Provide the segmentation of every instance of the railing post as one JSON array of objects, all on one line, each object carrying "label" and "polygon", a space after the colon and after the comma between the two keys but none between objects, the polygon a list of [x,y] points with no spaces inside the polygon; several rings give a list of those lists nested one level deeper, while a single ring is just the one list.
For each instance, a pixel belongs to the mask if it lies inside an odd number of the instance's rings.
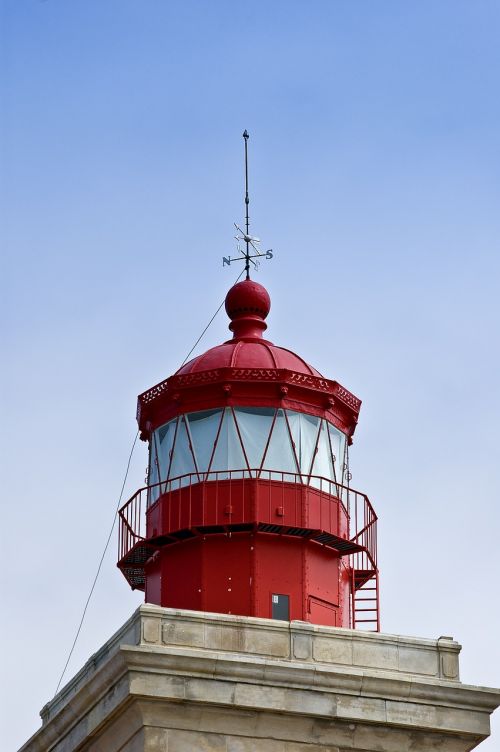
[{"label": "railing post", "polygon": [[351,620],[351,624],[353,629],[357,628],[356,627],[355,604],[355,571],[354,562],[350,562],[352,563],[351,570],[350,594]]}]

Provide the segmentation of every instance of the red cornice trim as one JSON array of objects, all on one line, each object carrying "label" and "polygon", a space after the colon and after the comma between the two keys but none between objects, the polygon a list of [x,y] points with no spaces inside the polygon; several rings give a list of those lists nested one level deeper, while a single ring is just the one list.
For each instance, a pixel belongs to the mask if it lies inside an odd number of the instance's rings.
[{"label": "red cornice trim", "polygon": [[[138,396],[137,418],[143,437],[147,439],[149,422],[155,427],[181,413],[227,405],[257,405],[260,400],[262,405],[284,406],[328,418],[350,437],[354,432],[361,404],[360,400],[337,382],[316,376],[284,369],[260,368],[224,368],[174,375]],[[223,389],[219,395],[219,384]]]}]

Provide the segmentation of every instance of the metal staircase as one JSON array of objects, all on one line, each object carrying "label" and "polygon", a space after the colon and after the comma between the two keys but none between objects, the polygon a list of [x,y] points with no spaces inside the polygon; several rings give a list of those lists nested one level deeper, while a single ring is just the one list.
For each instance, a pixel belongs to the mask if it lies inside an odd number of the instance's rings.
[{"label": "metal staircase", "polygon": [[352,568],[351,605],[352,628],[370,631],[380,631],[379,600],[378,573],[378,569],[360,569]]}]

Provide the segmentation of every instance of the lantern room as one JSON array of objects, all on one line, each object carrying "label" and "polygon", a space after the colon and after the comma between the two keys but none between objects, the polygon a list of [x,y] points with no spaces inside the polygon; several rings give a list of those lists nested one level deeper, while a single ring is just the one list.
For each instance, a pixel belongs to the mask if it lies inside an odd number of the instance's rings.
[{"label": "lantern room", "polygon": [[347,453],[356,426],[361,402],[341,385],[324,377],[292,351],[277,346],[263,337],[271,303],[266,289],[248,278],[230,288],[225,303],[233,338],[186,363],[177,373],[139,396],[137,416],[142,439],[149,443],[148,485],[137,492],[120,511],[119,567],[133,588],[144,589],[147,602],[170,607],[290,620],[299,619],[323,625],[379,629],[376,515],[367,496],[351,488]]}]

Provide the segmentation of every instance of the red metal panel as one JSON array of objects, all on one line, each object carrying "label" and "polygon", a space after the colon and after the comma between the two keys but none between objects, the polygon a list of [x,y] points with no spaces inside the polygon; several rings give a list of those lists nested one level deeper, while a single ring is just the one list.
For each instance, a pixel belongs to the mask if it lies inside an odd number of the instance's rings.
[{"label": "red metal panel", "polygon": [[[278,524],[290,527],[303,527],[322,530],[348,538],[348,523],[346,510],[338,499],[313,487],[300,482],[300,477],[292,474],[263,471],[261,477],[239,477],[243,472],[237,471],[234,477],[226,477],[232,473],[211,473],[208,481],[199,482],[196,473],[181,480],[184,485],[166,493],[147,511],[146,538],[168,534],[174,531],[206,525],[220,525],[261,522]],[[296,477],[296,483],[272,479],[275,475],[285,477]]]},{"label": "red metal panel", "polygon": [[197,489],[199,486],[190,484],[181,488],[178,495],[179,503],[179,511],[178,515],[179,521],[178,525],[180,530],[191,527],[192,505],[192,499],[193,489]]},{"label": "red metal panel", "polygon": [[156,555],[146,566],[146,571],[145,602],[157,605],[162,605],[161,585],[162,577],[162,567],[160,561],[160,557]]},{"label": "red metal panel", "polygon": [[161,582],[161,588],[162,606],[197,610],[202,610],[202,542],[199,538],[178,544],[170,545],[161,549],[160,556],[162,573]]},{"label": "red metal panel", "polygon": [[305,555],[306,559],[307,581],[305,584],[305,592],[308,595],[329,603],[336,607],[339,605],[339,558],[331,551],[322,546],[313,544],[309,544],[306,548]]},{"label": "red metal panel", "polygon": [[251,541],[248,535],[240,534],[231,535],[214,535],[206,538],[203,543],[203,604],[204,610],[216,612],[243,615],[251,615],[251,588],[250,584],[251,570]]},{"label": "red metal panel", "polygon": [[[256,504],[254,521],[267,522],[291,526],[303,526],[301,500],[302,486],[297,483],[288,483],[281,480],[269,480],[265,477],[267,472],[263,470],[263,477],[258,481],[256,491]],[[288,476],[285,472],[284,477]]]},{"label": "red metal panel", "polygon": [[160,516],[162,503],[161,499],[155,502],[147,511],[146,520],[146,538],[151,538],[162,533],[162,528],[160,522]]},{"label": "red metal panel", "polygon": [[[165,606],[272,618],[271,598],[274,593],[290,595],[290,619],[303,619],[324,625],[348,624],[341,605],[349,605],[349,598],[339,599],[339,561],[330,550],[298,538],[261,534],[255,536],[243,533],[214,535],[164,547],[146,566],[146,601]],[[349,587],[347,576],[343,585]],[[332,617],[332,609],[339,613]]]},{"label": "red metal panel", "polygon": [[353,627],[351,608],[351,588],[352,584],[351,569],[347,560],[341,559],[339,563],[339,600],[341,620],[338,625],[342,627],[349,628]]},{"label": "red metal panel", "polygon": [[270,619],[272,615],[271,604],[272,594],[284,594],[290,596],[290,619],[304,620],[302,569],[302,549],[304,545],[304,540],[261,534],[257,534],[255,538],[255,548],[256,568],[255,577],[258,582],[258,590],[254,615]]},{"label": "red metal panel", "polygon": [[346,510],[342,502],[340,500],[337,507],[338,519],[338,529],[337,536],[347,539],[349,538],[349,518]]},{"label": "red metal panel", "polygon": [[308,486],[306,493],[305,518],[305,526],[314,529],[321,529],[321,496],[319,491]]},{"label": "red metal panel", "polygon": [[337,613],[338,609],[331,604],[312,597],[309,600],[309,615],[311,623],[327,626],[337,626]]}]

